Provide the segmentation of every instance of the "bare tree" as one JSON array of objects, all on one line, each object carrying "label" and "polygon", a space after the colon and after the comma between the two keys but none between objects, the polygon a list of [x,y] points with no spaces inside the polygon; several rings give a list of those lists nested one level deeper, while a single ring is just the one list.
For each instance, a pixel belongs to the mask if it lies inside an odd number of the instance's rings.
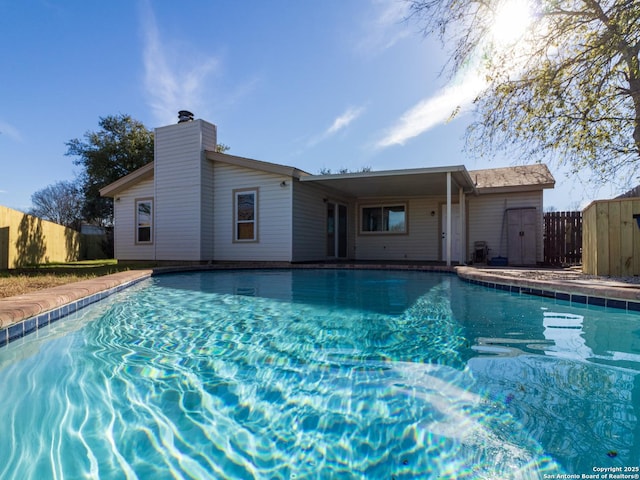
[{"label": "bare tree", "polygon": [[[465,73],[474,75],[482,83],[474,102],[477,118],[468,131],[467,145],[472,152],[490,154],[500,150],[521,155],[527,160],[546,160],[568,165],[574,173],[590,171],[596,181],[617,181],[638,178],[640,155],[640,3],[636,0],[408,0],[413,18],[418,20],[425,34],[436,34],[451,49],[449,73],[458,78]],[[520,23],[522,28],[518,35],[505,39],[504,35]]]},{"label": "bare tree", "polygon": [[33,206],[29,214],[61,225],[79,230],[81,225],[82,215],[82,208],[84,199],[81,187],[77,183],[69,181],[60,181],[34,193],[31,197]]}]

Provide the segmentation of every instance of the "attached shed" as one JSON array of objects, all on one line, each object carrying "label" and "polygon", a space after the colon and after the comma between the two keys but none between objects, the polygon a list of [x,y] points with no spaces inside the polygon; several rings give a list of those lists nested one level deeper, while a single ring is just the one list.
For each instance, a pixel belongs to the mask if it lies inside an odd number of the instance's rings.
[{"label": "attached shed", "polygon": [[599,200],[593,202],[583,210],[583,272],[592,275],[615,276],[623,276],[640,275],[640,197],[632,197],[609,200]]},{"label": "attached shed", "polygon": [[492,169],[478,170],[469,172],[476,185],[477,196],[469,201],[469,251],[473,252],[478,244],[486,245],[488,259],[511,265],[535,265],[543,261],[544,248],[543,243],[543,189],[553,188],[555,181],[547,166],[543,164],[535,164]]}]

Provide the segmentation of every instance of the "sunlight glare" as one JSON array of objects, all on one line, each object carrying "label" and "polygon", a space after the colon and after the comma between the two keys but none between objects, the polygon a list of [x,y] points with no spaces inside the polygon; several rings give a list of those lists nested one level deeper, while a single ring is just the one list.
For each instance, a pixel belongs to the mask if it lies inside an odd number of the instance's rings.
[{"label": "sunlight glare", "polygon": [[495,15],[491,29],[493,39],[496,44],[503,46],[510,46],[518,42],[523,36],[525,32],[532,22],[532,14],[528,0],[505,0],[501,2]]}]

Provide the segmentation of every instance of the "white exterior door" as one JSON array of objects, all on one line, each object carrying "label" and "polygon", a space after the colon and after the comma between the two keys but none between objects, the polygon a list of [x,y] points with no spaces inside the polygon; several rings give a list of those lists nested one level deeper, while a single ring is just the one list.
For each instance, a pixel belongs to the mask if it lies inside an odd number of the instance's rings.
[{"label": "white exterior door", "polygon": [[[453,204],[451,207],[452,216],[451,223],[452,234],[451,243],[452,252],[451,255],[451,261],[458,262],[460,258],[461,246],[460,210],[459,204]],[[446,261],[447,255],[446,227],[447,225],[447,206],[445,203],[442,207],[442,229],[441,233],[442,241],[442,261]]]}]

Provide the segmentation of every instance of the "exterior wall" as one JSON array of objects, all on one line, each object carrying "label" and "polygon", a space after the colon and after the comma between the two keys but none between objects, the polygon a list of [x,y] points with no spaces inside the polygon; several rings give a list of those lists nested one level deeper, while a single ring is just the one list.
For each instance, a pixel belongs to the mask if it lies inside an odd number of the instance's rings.
[{"label": "exterior wall", "polygon": [[115,196],[114,203],[114,216],[115,220],[114,237],[114,253],[116,258],[120,260],[155,260],[155,243],[156,239],[155,222],[157,217],[154,211],[153,215],[152,236],[153,234],[153,244],[136,244],[135,240],[136,232],[136,199],[153,198],[154,202],[154,210],[156,204],[154,196],[154,181],[151,179],[142,181],[124,192]]},{"label": "exterior wall", "polygon": [[[356,243],[355,248],[357,260],[405,260],[438,261],[440,257],[440,247],[441,237],[439,229],[440,206],[445,199],[438,197],[421,197],[423,198],[369,199],[359,201],[353,218],[356,232]],[[406,204],[406,219],[408,228],[406,234],[360,234],[360,206],[392,203]],[[434,216],[430,215],[433,210]]]},{"label": "exterior wall", "polygon": [[156,260],[175,260],[200,261],[213,260],[213,236],[210,231],[213,223],[207,216],[213,214],[213,203],[211,189],[213,171],[204,155],[204,149],[215,149],[216,137],[215,126],[201,120],[197,120],[155,129],[155,165],[154,169],[155,191],[155,242]]},{"label": "exterior wall", "polygon": [[292,261],[296,262],[311,261],[323,261],[327,259],[327,202],[330,201],[347,206],[348,223],[347,228],[347,259],[353,259],[355,248],[355,231],[353,227],[355,215],[354,202],[327,190],[313,185],[293,182],[294,199],[292,209],[293,225],[292,246],[293,250]]},{"label": "exterior wall", "polygon": [[[219,162],[213,162],[213,202],[215,206],[214,247],[214,258],[218,261],[292,261],[292,177],[284,176],[241,167]],[[258,189],[258,242],[234,242],[234,191],[240,189]],[[282,181],[286,181],[286,186],[281,186]]]},{"label": "exterior wall", "polygon": [[80,259],[81,245],[81,234],[72,229],[5,207],[0,206],[0,270],[44,263],[76,261]]},{"label": "exterior wall", "polygon": [[[200,199],[201,197],[200,222],[201,260],[214,260],[214,228],[215,224],[214,195],[214,166],[212,162],[206,159],[203,151],[201,149],[201,186]],[[215,126],[206,123],[212,128],[206,128],[202,129],[202,149],[211,150],[215,150],[217,143],[217,134]]]},{"label": "exterior wall", "polygon": [[487,194],[475,196],[468,196],[467,222],[468,228],[467,243],[468,258],[473,254],[474,241],[486,241],[489,249],[488,258],[500,256],[507,257],[507,232],[505,210],[512,208],[536,207],[539,219],[536,225],[537,230],[536,241],[536,261],[543,262],[543,191],[530,191],[530,192],[499,194]]},{"label": "exterior wall", "polygon": [[591,275],[623,276],[640,275],[640,227],[633,215],[640,215],[640,198],[626,198],[606,201],[596,201],[589,205],[583,212],[583,247],[582,251],[583,265],[583,272]]}]

